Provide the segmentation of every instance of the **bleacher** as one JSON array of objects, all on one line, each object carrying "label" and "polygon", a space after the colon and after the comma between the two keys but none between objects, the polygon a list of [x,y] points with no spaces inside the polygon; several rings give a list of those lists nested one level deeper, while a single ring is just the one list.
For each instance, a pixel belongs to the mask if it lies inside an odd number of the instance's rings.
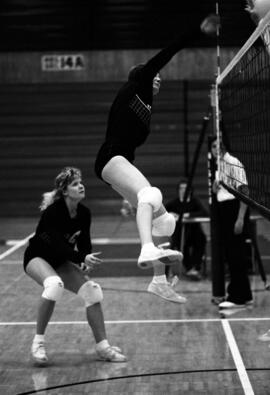
[{"label": "bleacher", "polygon": [[[66,165],[76,166],[82,169],[87,192],[87,202],[97,216],[118,213],[121,201],[118,195],[94,175],[94,162],[97,151],[104,137],[108,112],[114,96],[122,82],[97,82],[95,83],[82,83],[19,85],[14,84],[2,85],[0,92],[0,189],[1,198],[0,216],[36,216],[42,193],[52,188],[52,181],[59,170]],[[184,175],[185,162],[184,149],[184,129],[188,130],[188,147],[190,154],[190,162],[200,132],[202,121],[209,104],[209,81],[198,81],[185,83],[180,81],[163,81],[160,93],[154,100],[152,123],[152,132],[146,144],[137,151],[136,164],[150,180],[154,184],[162,189],[166,201],[175,195],[175,187],[180,177]],[[207,188],[206,144],[204,144],[203,151],[198,164],[195,180],[197,194],[206,202]],[[184,86],[189,88],[184,92]]]}]

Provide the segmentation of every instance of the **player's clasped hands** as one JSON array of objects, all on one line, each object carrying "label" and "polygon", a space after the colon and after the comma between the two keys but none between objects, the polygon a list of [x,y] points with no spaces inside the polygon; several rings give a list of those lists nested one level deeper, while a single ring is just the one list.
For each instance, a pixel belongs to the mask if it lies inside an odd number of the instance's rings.
[{"label": "player's clasped hands", "polygon": [[101,264],[102,262],[102,260],[96,256],[101,254],[101,252],[97,252],[95,253],[87,254],[84,261],[80,265],[81,270],[87,273],[93,270],[95,266]]}]

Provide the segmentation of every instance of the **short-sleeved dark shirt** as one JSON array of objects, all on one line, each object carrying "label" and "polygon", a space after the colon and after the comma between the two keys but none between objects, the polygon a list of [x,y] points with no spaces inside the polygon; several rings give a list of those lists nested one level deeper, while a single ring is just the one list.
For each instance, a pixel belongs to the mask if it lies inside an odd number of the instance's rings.
[{"label": "short-sleeved dark shirt", "polygon": [[92,252],[92,248],[90,235],[91,213],[87,207],[80,203],[78,204],[76,217],[72,218],[69,213],[67,206],[64,199],[60,198],[44,210],[42,214],[36,229],[35,235],[30,239],[24,255],[24,269],[30,260],[36,257],[41,257],[54,267],[61,265],[66,261],[71,261],[78,264],[84,261],[86,255]]}]

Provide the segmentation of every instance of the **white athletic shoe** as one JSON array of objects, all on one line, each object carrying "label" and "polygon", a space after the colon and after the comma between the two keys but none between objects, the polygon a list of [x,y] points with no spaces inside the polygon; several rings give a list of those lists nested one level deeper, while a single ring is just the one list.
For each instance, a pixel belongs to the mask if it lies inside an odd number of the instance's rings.
[{"label": "white athletic shoe", "polygon": [[245,307],[245,304],[238,304],[228,301],[224,301],[222,302],[217,306],[221,309],[231,309],[235,308],[236,309]]},{"label": "white athletic shoe", "polygon": [[110,346],[112,349],[118,353],[122,354],[122,349],[120,347],[114,346]]},{"label": "white athletic shoe", "polygon": [[155,283],[152,281],[149,285],[147,289],[148,292],[156,295],[162,298],[171,302],[178,303],[186,303],[187,299],[184,297],[176,293],[173,289],[170,283]]},{"label": "white athletic shoe", "polygon": [[180,251],[169,249],[164,249],[156,247],[154,247],[150,249],[142,252],[141,253],[138,259],[138,266],[142,269],[147,269],[152,267],[152,262],[158,260],[168,265],[178,262],[182,261],[183,257],[183,255]]},{"label": "white athletic shoe", "polygon": [[220,309],[231,309],[236,308],[236,309],[245,307],[250,306],[253,304],[253,300],[249,300],[251,301],[248,301],[243,304],[238,304],[228,301],[224,301],[222,302],[218,305]]},{"label": "white athletic shoe", "polygon": [[220,318],[226,318],[239,313],[244,311],[248,311],[248,306],[244,307],[236,308],[235,307],[230,309],[231,308],[219,309],[219,311]]},{"label": "white athletic shoe", "polygon": [[[120,348],[111,346],[109,346],[100,350],[96,350],[96,353],[99,360],[110,362],[126,362],[127,360],[126,356],[124,356],[121,352]],[[119,350],[120,352],[117,351]]]},{"label": "white athletic shoe", "polygon": [[47,363],[48,362],[48,358],[46,354],[45,345],[43,341],[39,341],[41,342],[33,342],[32,344],[31,351],[32,357],[34,361],[35,362],[42,365]]}]

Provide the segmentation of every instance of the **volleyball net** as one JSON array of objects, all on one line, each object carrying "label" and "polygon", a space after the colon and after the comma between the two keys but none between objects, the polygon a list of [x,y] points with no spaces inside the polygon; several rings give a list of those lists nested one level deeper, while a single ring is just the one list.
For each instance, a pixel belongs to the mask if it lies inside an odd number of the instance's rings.
[{"label": "volleyball net", "polygon": [[216,123],[218,147],[218,177],[223,186],[236,196],[255,208],[264,216],[270,218],[270,11],[244,45],[216,80]]}]

